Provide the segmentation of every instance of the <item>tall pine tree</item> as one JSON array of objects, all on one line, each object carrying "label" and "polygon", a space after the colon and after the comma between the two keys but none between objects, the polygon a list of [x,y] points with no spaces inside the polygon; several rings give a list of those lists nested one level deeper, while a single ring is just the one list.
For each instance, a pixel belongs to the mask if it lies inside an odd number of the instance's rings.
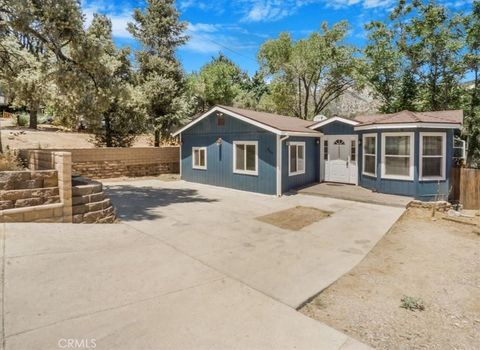
[{"label": "tall pine tree", "polygon": [[136,9],[133,15],[134,22],[128,24],[128,31],[141,43],[142,49],[136,52],[136,58],[139,68],[137,81],[141,94],[141,104],[149,118],[150,124],[154,132],[154,145],[158,147],[162,138],[169,138],[171,132],[180,122],[182,117],[180,100],[184,89],[184,75],[180,64],[175,54],[176,49],[187,41],[187,37],[183,34],[187,27],[187,23],[180,21],[179,14],[174,5],[175,0],[147,0],[147,5],[144,11]]}]

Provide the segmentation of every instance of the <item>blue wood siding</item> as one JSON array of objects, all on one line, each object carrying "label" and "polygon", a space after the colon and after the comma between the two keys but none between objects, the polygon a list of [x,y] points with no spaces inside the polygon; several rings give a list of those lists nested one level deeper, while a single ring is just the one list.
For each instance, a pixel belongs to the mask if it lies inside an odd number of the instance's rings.
[{"label": "blue wood siding", "polygon": [[[282,142],[282,192],[286,192],[290,190],[314,183],[319,181],[319,145],[316,143],[319,138],[307,137],[291,137]],[[289,156],[288,143],[291,142],[305,142],[305,173],[303,174],[289,176]]]},{"label": "blue wood siding", "polygon": [[[217,114],[215,112],[182,133],[182,173],[181,178],[188,181],[267,194],[276,194],[276,135],[224,114],[224,126],[217,126]],[[233,141],[258,141],[258,176],[233,173]],[[207,147],[207,170],[200,170],[192,168],[192,147]],[[222,142],[220,146],[215,142],[221,137]]]},{"label": "blue wood siding", "polygon": [[356,133],[353,126],[339,121],[335,121],[322,127],[316,130],[325,134],[326,135],[349,135],[356,134]]},{"label": "blue wood siding", "polygon": [[[411,196],[421,200],[434,200],[439,193],[443,199],[447,199],[450,187],[450,178],[453,159],[453,130],[431,129],[415,129],[414,134],[414,180],[405,180],[381,179],[382,145],[382,132],[412,132],[412,129],[389,129],[376,132],[368,131],[359,132],[359,143],[361,143],[358,151],[359,155],[359,185],[383,193]],[[419,180],[420,146],[420,132],[446,132],[446,180],[442,181],[434,180]],[[377,176],[374,177],[362,174],[363,160],[363,134],[370,134],[374,132],[377,136]]]}]

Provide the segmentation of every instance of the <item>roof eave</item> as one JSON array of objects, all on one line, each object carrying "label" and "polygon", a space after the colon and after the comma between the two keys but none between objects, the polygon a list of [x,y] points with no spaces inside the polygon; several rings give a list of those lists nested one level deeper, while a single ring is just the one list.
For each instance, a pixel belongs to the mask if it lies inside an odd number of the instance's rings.
[{"label": "roof eave", "polygon": [[415,123],[387,123],[375,124],[359,125],[354,127],[354,131],[369,130],[394,129],[422,128],[443,129],[462,129],[463,125],[460,123],[432,123],[419,122]]},{"label": "roof eave", "polygon": [[354,120],[340,117],[333,117],[316,123],[309,126],[308,128],[312,129],[313,130],[329,124],[336,121],[344,123],[350,125],[355,126],[359,124],[360,123]]},{"label": "roof eave", "polygon": [[259,122],[252,119],[231,111],[219,106],[215,106],[197,118],[193,120],[182,128],[171,134],[173,137],[177,136],[193,126],[214,112],[219,112],[227,114],[238,119],[255,126],[278,135],[281,135],[282,131],[278,129]]}]

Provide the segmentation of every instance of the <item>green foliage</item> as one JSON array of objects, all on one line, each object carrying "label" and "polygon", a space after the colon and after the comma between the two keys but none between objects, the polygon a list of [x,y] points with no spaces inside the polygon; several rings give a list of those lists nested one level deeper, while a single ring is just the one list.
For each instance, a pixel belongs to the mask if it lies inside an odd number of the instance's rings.
[{"label": "green foliage", "polygon": [[28,126],[29,122],[29,116],[25,113],[19,113],[21,114],[16,114],[13,120],[13,121],[15,125],[20,127],[24,127]]},{"label": "green foliage", "polygon": [[361,69],[361,60],[355,55],[356,49],[343,43],[348,31],[348,22],[342,21],[329,28],[327,24],[323,23],[319,32],[314,32],[307,38],[294,42],[289,33],[281,33],[278,39],[266,41],[261,47],[258,54],[258,58],[263,73],[272,79],[271,100],[274,104],[277,112],[296,116],[303,119],[311,119],[327,107],[330,103],[356,84],[361,82],[359,73]]},{"label": "green foliage", "polygon": [[154,131],[155,139],[155,146],[160,146],[160,138],[169,139],[172,131],[186,116],[181,114],[184,110],[181,99],[184,92],[184,80],[182,68],[175,55],[175,50],[189,39],[183,34],[187,26],[186,22],[180,21],[179,14],[175,8],[173,0],[147,0],[147,5],[144,11],[135,10],[133,17],[134,22],[128,24],[128,30],[142,45],[142,49],[135,54],[139,68],[136,78],[140,93],[137,96],[138,107],[148,116],[149,126]]},{"label": "green foliage", "polygon": [[221,53],[202,67],[199,72],[190,74],[187,79],[187,88],[186,99],[189,103],[193,114],[201,113],[216,105],[227,105],[256,110],[261,109],[260,100],[268,93],[269,89],[262,74],[257,71],[251,79],[246,72],[242,71],[240,67]]},{"label": "green foliage", "polygon": [[82,30],[83,21],[79,3],[75,0],[6,1],[0,0],[0,14],[3,18],[0,22],[0,71],[0,84],[3,85],[14,107],[25,109],[30,112],[30,128],[36,128],[38,112],[50,97],[53,88],[52,83],[59,77],[56,73],[58,61],[68,62],[69,65],[75,65],[73,61],[66,56],[66,47],[76,40],[77,36]]},{"label": "green foliage", "polygon": [[405,296],[401,298],[401,303],[400,307],[411,311],[417,311],[415,310],[423,311],[426,309],[425,308],[423,300],[419,298],[415,298],[410,296]]},{"label": "green foliage", "polygon": [[480,168],[480,2],[476,0],[473,4],[473,9],[472,13],[464,18],[465,31],[466,51],[464,58],[464,63],[466,68],[473,76],[473,81],[470,89],[467,89],[464,99],[464,106],[466,114],[466,118],[465,122],[468,136],[467,140],[469,152],[467,162],[471,166]]},{"label": "green foliage", "polygon": [[190,75],[188,85],[197,105],[197,109],[202,112],[215,105],[232,105],[236,97],[240,94],[244,80],[248,79],[238,66],[222,54],[220,54],[202,67],[199,73],[194,73]]}]

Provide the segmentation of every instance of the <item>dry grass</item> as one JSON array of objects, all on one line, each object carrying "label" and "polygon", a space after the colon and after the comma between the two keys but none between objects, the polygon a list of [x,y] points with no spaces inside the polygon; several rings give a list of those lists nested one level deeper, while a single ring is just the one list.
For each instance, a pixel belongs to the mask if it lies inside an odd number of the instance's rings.
[{"label": "dry grass", "polygon": [[[441,218],[444,214],[438,214],[436,220],[432,220],[431,211],[412,208],[400,219],[359,265],[324,291],[300,311],[306,314],[379,349],[474,349],[480,346],[480,237],[477,233],[478,226],[448,221]],[[402,307],[402,300],[407,295],[423,302],[424,311],[411,311]],[[480,216],[474,219],[480,224]]]},{"label": "dry grass", "polygon": [[310,207],[297,206],[296,207],[255,218],[258,220],[278,227],[284,229],[297,231],[331,215],[333,213]]},{"label": "dry grass", "polygon": [[24,168],[22,163],[15,152],[11,151],[6,151],[2,154],[0,154],[0,171],[12,171],[23,170]]}]

